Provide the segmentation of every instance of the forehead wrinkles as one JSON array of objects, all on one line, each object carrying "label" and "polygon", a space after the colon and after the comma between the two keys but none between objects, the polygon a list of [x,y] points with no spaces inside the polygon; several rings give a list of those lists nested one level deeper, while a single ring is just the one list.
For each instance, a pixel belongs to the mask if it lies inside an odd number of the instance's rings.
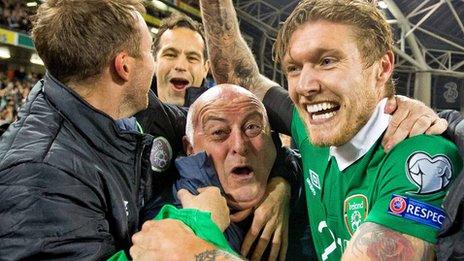
[{"label": "forehead wrinkles", "polygon": [[240,96],[230,97],[230,95],[226,95],[217,99],[213,99],[209,101],[204,103],[204,105],[199,108],[197,115],[197,119],[196,123],[200,123],[200,122],[204,125],[211,116],[219,118],[225,118],[224,114],[230,114],[228,113],[239,114],[245,116],[254,112],[259,112],[262,116],[264,112],[263,111],[260,105],[260,102],[253,97],[244,96]]}]

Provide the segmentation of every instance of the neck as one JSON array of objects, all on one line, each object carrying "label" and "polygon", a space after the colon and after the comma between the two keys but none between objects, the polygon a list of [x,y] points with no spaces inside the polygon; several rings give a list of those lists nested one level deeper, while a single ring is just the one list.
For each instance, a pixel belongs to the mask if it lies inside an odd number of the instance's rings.
[{"label": "neck", "polygon": [[117,86],[117,84],[111,81],[107,81],[103,79],[98,79],[91,82],[68,83],[68,86],[81,96],[86,102],[96,109],[103,112],[115,120],[132,116],[130,113],[125,112],[122,105],[123,103],[121,95],[119,91],[121,86]]}]

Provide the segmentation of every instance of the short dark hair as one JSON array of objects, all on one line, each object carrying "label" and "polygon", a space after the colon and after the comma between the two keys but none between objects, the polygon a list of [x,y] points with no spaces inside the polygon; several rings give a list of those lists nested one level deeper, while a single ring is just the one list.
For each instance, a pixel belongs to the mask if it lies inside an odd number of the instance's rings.
[{"label": "short dark hair", "polygon": [[202,24],[183,14],[176,13],[172,13],[170,16],[162,20],[162,23],[155,37],[153,44],[154,51],[155,57],[161,47],[159,46],[161,37],[167,30],[171,30],[177,28],[186,28],[198,33],[202,37],[204,45],[203,55],[205,60],[207,60],[208,54],[207,55],[206,41],[203,26]]},{"label": "short dark hair", "polygon": [[40,6],[34,19],[34,25],[32,31],[32,36],[38,53],[44,62],[46,68],[52,75],[65,84],[89,79],[101,74],[118,52],[125,50],[132,56],[140,57],[140,44],[143,33],[138,29],[136,11],[143,13],[145,9],[140,0],[47,0]]}]

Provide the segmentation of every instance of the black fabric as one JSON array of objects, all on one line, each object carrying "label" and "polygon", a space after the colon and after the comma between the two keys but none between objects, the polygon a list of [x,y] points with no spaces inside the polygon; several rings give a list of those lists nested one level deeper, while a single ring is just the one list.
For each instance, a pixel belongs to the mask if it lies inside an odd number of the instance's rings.
[{"label": "black fabric", "polygon": [[[145,201],[156,195],[148,159],[153,136],[130,131],[121,131],[109,116],[93,108],[71,90],[48,74],[32,89],[26,104],[20,109],[18,121],[11,125],[0,139],[0,258],[7,260],[32,259],[93,260],[103,259],[122,249],[129,250],[131,236],[136,232],[139,226],[139,212]],[[158,103],[157,109],[164,112],[163,107]],[[161,130],[160,135],[169,135]],[[168,125],[169,119],[163,125]]]},{"label": "black fabric", "polygon": [[[438,236],[438,242],[436,247],[437,257],[438,260],[464,260],[464,176],[464,169],[453,183],[447,195],[443,204],[443,207],[448,216],[445,220],[442,228]],[[447,119],[449,126],[445,134],[446,137],[454,141],[458,146],[462,157],[464,157],[464,117],[459,112],[449,110],[439,113],[440,117]]]},{"label": "black fabric", "polygon": [[208,89],[205,85],[204,83],[201,87],[196,88],[194,87],[190,87],[186,89],[186,91],[184,103],[183,107],[190,107],[196,99]]},{"label": "black fabric", "polygon": [[263,98],[263,102],[266,108],[270,124],[273,130],[279,133],[282,133],[287,135],[291,135],[291,123],[294,105],[291,100],[287,91],[283,88],[279,86],[276,86],[269,89]]}]

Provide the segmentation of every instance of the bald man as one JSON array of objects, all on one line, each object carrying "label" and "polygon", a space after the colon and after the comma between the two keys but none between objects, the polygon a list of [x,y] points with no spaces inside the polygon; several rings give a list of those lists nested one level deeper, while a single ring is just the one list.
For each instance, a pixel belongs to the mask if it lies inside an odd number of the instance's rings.
[{"label": "bald man", "polygon": [[[186,135],[183,140],[185,151],[188,156],[176,159],[176,166],[180,174],[180,178],[172,188],[173,204],[180,208],[181,203],[176,193],[183,188],[196,195],[199,188],[210,186],[217,186],[225,196],[231,213],[242,212],[240,221],[221,228],[222,224],[217,224],[223,231],[226,238],[234,251],[239,252],[245,235],[251,224],[254,210],[264,198],[266,188],[269,178],[276,156],[276,149],[273,142],[265,108],[255,95],[241,87],[228,84],[222,84],[208,90],[197,99],[190,108],[187,116]],[[153,208],[148,215],[153,216],[159,212],[162,205],[168,202],[159,200],[149,203],[148,208]],[[269,254],[272,259],[276,259],[279,253],[279,248],[274,248]],[[287,151],[282,151],[283,157],[292,157]],[[286,251],[280,251],[284,256]],[[286,249],[286,245],[281,247]]]}]

